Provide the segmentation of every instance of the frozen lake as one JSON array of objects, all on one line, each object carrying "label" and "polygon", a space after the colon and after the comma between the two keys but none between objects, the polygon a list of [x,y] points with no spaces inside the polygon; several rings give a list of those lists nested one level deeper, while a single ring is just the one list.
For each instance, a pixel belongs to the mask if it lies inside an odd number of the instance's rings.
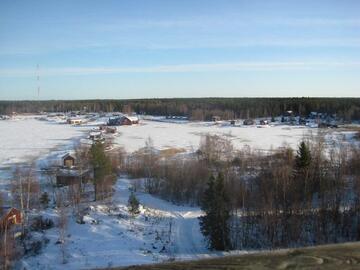
[{"label": "frozen lake", "polygon": [[73,144],[74,141],[84,135],[84,128],[58,124],[45,121],[39,121],[33,116],[20,116],[13,120],[0,121],[0,167],[10,165],[15,163],[28,162],[42,155],[44,155],[50,152],[58,146]]},{"label": "frozen lake", "polygon": [[151,138],[155,148],[162,149],[175,147],[184,149],[190,151],[198,149],[200,143],[201,137],[207,134],[217,135],[228,138],[237,150],[245,146],[249,146],[255,149],[264,150],[268,150],[272,148],[276,148],[286,144],[296,149],[299,142],[311,132],[317,133],[317,130],[302,126],[287,126],[283,125],[265,126],[261,128],[254,126],[232,126],[224,124],[217,124],[210,122],[196,122],[174,123],[151,121],[142,120],[139,125],[127,126],[121,126],[117,128],[121,135],[115,138],[115,143],[125,148],[125,151],[132,152],[144,147],[146,139]]}]

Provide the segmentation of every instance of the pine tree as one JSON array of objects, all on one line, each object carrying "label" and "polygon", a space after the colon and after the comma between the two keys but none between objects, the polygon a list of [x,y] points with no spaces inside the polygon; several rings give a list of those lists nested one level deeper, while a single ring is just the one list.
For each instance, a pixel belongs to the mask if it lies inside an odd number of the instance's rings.
[{"label": "pine tree", "polygon": [[135,192],[131,192],[131,193],[128,200],[128,208],[129,212],[133,215],[136,215],[140,213],[140,209],[139,208],[140,204],[134,193]]}]

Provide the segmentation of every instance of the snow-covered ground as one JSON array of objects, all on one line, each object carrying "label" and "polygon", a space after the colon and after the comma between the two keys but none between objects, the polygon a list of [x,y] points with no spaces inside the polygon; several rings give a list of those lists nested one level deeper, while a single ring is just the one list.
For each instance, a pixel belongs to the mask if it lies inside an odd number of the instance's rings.
[{"label": "snow-covered ground", "polygon": [[[145,142],[148,138],[152,139],[155,148],[159,149],[174,148],[181,148],[187,151],[195,151],[199,146],[202,135],[210,134],[222,136],[230,139],[235,148],[240,149],[245,146],[250,146],[254,149],[263,150],[280,147],[286,144],[296,149],[300,141],[312,133],[316,135],[319,130],[303,126],[292,126],[279,124],[267,126],[232,126],[226,123],[175,121],[169,122],[142,120],[139,125],[125,126],[117,126],[119,135],[115,137],[114,144],[124,147],[127,152],[133,152],[145,146]],[[15,120],[0,121],[0,168],[21,162],[27,162],[51,152],[55,149],[71,148],[77,140],[88,135],[86,132],[98,124],[106,123],[105,118],[100,118],[81,126],[73,126],[66,124],[61,124],[53,119],[46,121],[39,121],[33,116],[18,116]],[[328,138],[334,139],[335,137],[344,136],[349,140],[354,132],[335,132],[330,129]]]},{"label": "snow-covered ground", "polygon": [[[186,151],[194,151],[198,148],[202,135],[211,134],[226,137],[231,141],[235,148],[240,149],[245,146],[250,146],[254,149],[267,151],[272,148],[276,148],[285,144],[297,149],[299,141],[311,134],[317,134],[318,130],[302,126],[277,125],[259,127],[255,126],[232,126],[226,123],[175,121],[166,122],[143,120],[138,125],[126,126],[118,126],[117,129],[119,133],[114,139],[115,146],[123,146],[127,152],[132,152],[144,147],[146,139],[151,138],[155,148],[161,149],[172,148],[180,148]],[[33,116],[19,116],[12,120],[0,121],[0,179],[7,175],[5,167],[10,167],[17,163],[35,161],[40,157],[45,160],[48,153],[52,155],[58,150],[71,149],[79,139],[87,136],[89,131],[96,125],[106,123],[106,118],[98,118],[82,126],[73,126],[59,123],[64,122],[50,117],[47,122],[38,120]],[[341,132],[330,130],[327,136],[328,140],[342,140],[343,136],[348,141],[355,132]]]},{"label": "snow-covered ground", "polygon": [[[121,178],[116,182],[116,191],[111,202],[105,203],[92,203],[84,219],[86,224],[77,224],[69,209],[69,218],[66,249],[67,262],[64,266],[61,261],[60,245],[55,244],[59,238],[59,230],[55,227],[46,231],[44,235],[49,241],[40,255],[23,258],[20,263],[28,269],[88,269],[100,267],[117,266],[159,262],[176,259],[181,260],[223,255],[222,253],[208,251],[199,228],[198,217],[201,213],[199,207],[177,206],[148,194],[139,192],[136,194],[142,205],[141,214],[134,218],[129,215],[126,205],[130,193],[129,188],[132,180]],[[194,151],[198,148],[202,134],[213,134],[229,138],[237,149],[248,145],[256,149],[267,150],[287,144],[295,149],[301,140],[312,132],[316,135],[319,130],[301,126],[276,125],[259,128],[255,126],[231,126],[225,123],[195,122],[166,122],[142,120],[139,125],[116,127],[120,134],[114,138],[116,145],[124,147],[126,151],[132,152],[142,148],[149,137],[153,140],[154,147],[159,149],[172,148],[182,148],[186,151]],[[75,142],[86,136],[93,125],[104,122],[103,119],[97,119],[83,126],[72,126],[54,121],[39,121],[33,117],[21,116],[14,120],[0,121],[0,179],[3,179],[1,172],[16,163],[47,160],[57,151],[71,148]],[[338,130],[327,130],[326,141],[351,141],[355,133]],[[56,221],[58,217],[56,210],[51,208],[42,212],[42,214]]]},{"label": "snow-covered ground", "polygon": [[[178,206],[141,192],[135,193],[141,204],[141,213],[134,218],[129,215],[127,209],[127,202],[130,192],[131,180],[120,178],[116,185],[116,191],[111,202],[106,204],[98,203],[91,204],[89,212],[84,219],[86,224],[78,224],[73,217],[69,219],[66,244],[67,264],[62,264],[60,245],[55,244],[59,237],[59,231],[55,228],[45,231],[45,237],[50,240],[41,254],[36,256],[25,257],[20,264],[27,269],[81,269],[104,268],[110,266],[123,266],[127,265],[157,263],[170,260],[184,260],[223,255],[227,253],[209,251],[201,233],[197,217],[201,214],[200,209],[195,207]],[[43,212],[43,214],[56,220],[56,211],[52,209]]]},{"label": "snow-covered ground", "polygon": [[316,133],[316,129],[312,129],[304,126],[289,126],[285,125],[263,126],[261,128],[256,126],[233,126],[226,124],[216,124],[212,122],[183,122],[173,123],[156,121],[142,120],[139,125],[127,126],[120,126],[117,128],[120,134],[115,141],[118,145],[124,147],[127,152],[132,152],[144,147],[145,142],[148,138],[152,139],[155,148],[161,149],[170,148],[182,148],[188,151],[196,150],[199,147],[201,136],[208,134],[223,136],[229,138],[235,147],[239,149],[247,145],[260,150],[267,150],[288,144],[292,147],[296,148],[300,140],[309,135],[310,130]]},{"label": "snow-covered ground", "polygon": [[73,148],[77,141],[88,133],[84,132],[90,129],[90,127],[72,126],[51,121],[40,121],[34,116],[28,116],[20,115],[9,120],[0,121],[0,188],[6,201],[9,197],[9,185],[14,165],[21,164],[19,165],[34,163],[39,167],[41,167],[40,163],[46,161],[49,156],[54,155],[59,151]]},{"label": "snow-covered ground", "polygon": [[19,116],[12,120],[0,121],[0,167],[22,162],[30,161],[49,152],[60,145],[67,145],[72,144],[75,139],[84,135],[83,131],[87,128],[77,126],[63,125],[35,119],[35,116]]}]

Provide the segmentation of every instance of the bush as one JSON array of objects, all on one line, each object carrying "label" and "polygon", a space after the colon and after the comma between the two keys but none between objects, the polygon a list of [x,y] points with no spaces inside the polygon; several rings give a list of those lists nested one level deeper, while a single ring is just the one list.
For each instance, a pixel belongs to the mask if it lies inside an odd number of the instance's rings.
[{"label": "bush", "polygon": [[54,226],[54,222],[50,219],[46,218],[41,217],[43,216],[37,216],[39,217],[35,217],[31,225],[31,230],[36,231],[40,231],[49,229],[53,227]]},{"label": "bush", "polygon": [[48,244],[50,240],[49,239],[45,237],[39,238],[37,238],[30,234],[28,234],[24,240],[23,243],[24,250],[24,254],[31,256],[39,255],[44,247]]},{"label": "bush", "polygon": [[43,208],[47,208],[50,201],[49,197],[47,192],[46,192],[42,193],[42,194],[39,200],[40,200],[40,203],[45,207]]}]

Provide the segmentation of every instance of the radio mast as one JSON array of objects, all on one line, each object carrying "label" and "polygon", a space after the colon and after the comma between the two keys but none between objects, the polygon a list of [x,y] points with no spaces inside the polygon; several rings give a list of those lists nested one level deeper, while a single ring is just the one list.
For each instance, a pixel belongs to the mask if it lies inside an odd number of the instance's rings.
[{"label": "radio mast", "polygon": [[37,76],[37,95],[39,101],[40,98],[40,68],[38,63],[37,66],[37,72],[36,70]]}]

